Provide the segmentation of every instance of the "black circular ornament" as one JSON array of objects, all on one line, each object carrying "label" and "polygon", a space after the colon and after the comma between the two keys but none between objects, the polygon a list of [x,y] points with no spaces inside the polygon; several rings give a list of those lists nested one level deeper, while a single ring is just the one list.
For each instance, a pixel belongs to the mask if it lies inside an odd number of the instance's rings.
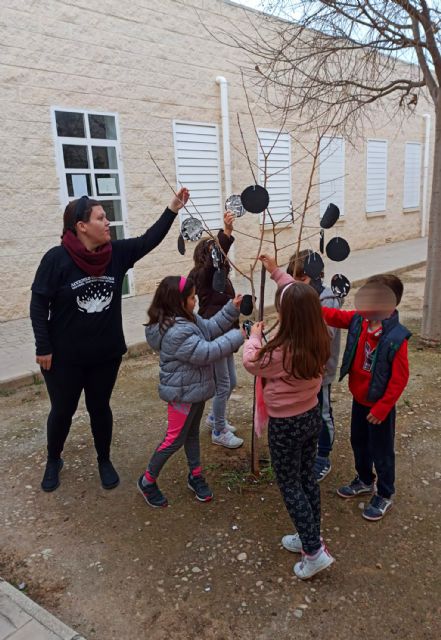
[{"label": "black circular ornament", "polygon": [[181,228],[181,234],[184,240],[192,241],[193,242],[197,241],[201,238],[203,231],[203,226],[201,222],[197,219],[193,217],[190,217],[185,219],[182,223]]},{"label": "black circular ornament", "polygon": [[339,262],[344,260],[349,256],[350,252],[350,248],[348,242],[344,238],[336,236],[329,241],[326,246],[326,254],[330,260]]},{"label": "black circular ornament", "polygon": [[325,229],[331,228],[338,220],[340,215],[340,211],[338,207],[334,204],[330,203],[326,209],[325,212],[320,221],[320,226]]},{"label": "black circular ornament", "polygon": [[339,298],[343,298],[347,296],[351,288],[351,284],[347,277],[340,273],[332,276],[331,281],[331,289],[334,295]]},{"label": "black circular ornament", "polygon": [[267,190],[263,187],[259,185],[251,185],[244,190],[241,194],[241,201],[245,210],[256,214],[261,213],[268,207],[269,201],[269,195]]},{"label": "black circular ornament", "polygon": [[232,212],[236,218],[241,217],[246,213],[244,206],[242,205],[241,196],[233,194],[226,199],[225,204],[225,210],[228,210]]},{"label": "black circular ornament", "polygon": [[243,315],[247,316],[252,314],[253,310],[253,302],[252,295],[248,294],[244,294],[242,299],[240,307],[240,313]]},{"label": "black circular ornament", "polygon": [[311,251],[308,256],[304,259],[304,265],[303,269],[305,274],[314,280],[319,277],[322,272],[324,268],[324,264],[322,259],[319,253],[313,252]]},{"label": "black circular ornament", "polygon": [[181,255],[185,255],[186,250],[185,243],[183,236],[180,234],[178,237],[177,246],[178,250]]}]

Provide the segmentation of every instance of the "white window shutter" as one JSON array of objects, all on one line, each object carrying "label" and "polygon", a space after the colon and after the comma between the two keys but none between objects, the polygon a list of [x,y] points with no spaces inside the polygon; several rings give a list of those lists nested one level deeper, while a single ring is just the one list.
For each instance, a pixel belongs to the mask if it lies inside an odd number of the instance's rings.
[{"label": "white window shutter", "polygon": [[320,154],[319,158],[320,174],[320,218],[323,216],[328,204],[332,202],[339,207],[341,216],[345,215],[344,214],[345,184],[345,142],[343,138],[323,137],[320,142]]},{"label": "white window shutter", "polygon": [[[224,206],[222,204],[218,126],[214,124],[174,121],[173,126],[177,182],[178,186],[186,186],[190,191],[190,197],[194,204],[189,202],[187,206],[188,211],[197,218],[202,219],[210,229],[216,229],[222,226]],[[187,218],[188,214],[185,210],[181,210],[182,219]]]},{"label": "white window shutter", "polygon": [[[284,222],[288,223],[292,221],[291,212],[291,141],[288,133],[279,133],[279,131],[270,129],[258,129],[258,152],[259,182],[263,186],[265,175],[265,161],[264,154],[269,154],[266,167],[267,178],[266,187],[269,193],[270,201],[268,208],[274,222]],[[270,223],[271,221],[267,215],[265,222]]]},{"label": "white window shutter", "polygon": [[421,143],[410,142],[405,145],[404,187],[403,196],[403,208],[419,208],[420,204],[420,192],[421,170]]},{"label": "white window shutter", "polygon": [[388,151],[387,141],[383,140],[368,140],[367,145],[367,167],[366,190],[366,212],[369,213],[386,211],[387,201],[387,149]]}]

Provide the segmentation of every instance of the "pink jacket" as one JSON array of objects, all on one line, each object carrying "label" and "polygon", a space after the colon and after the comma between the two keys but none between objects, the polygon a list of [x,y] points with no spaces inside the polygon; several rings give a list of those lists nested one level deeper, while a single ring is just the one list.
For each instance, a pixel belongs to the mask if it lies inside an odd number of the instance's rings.
[{"label": "pink jacket", "polygon": [[260,337],[252,336],[245,343],[243,351],[243,365],[252,374],[263,378],[263,398],[269,417],[288,417],[302,414],[317,405],[317,395],[321,387],[322,376],[311,380],[296,379],[288,375],[283,367],[282,358],[282,350],[277,349],[272,354],[271,362],[265,366],[269,359],[265,357],[263,362],[254,362],[262,345]]},{"label": "pink jacket", "polygon": [[[263,398],[269,417],[288,417],[302,414],[317,405],[317,395],[321,387],[322,380],[321,376],[312,380],[296,379],[288,375],[283,367],[282,356],[282,350],[278,349],[273,352],[271,362],[265,357],[263,362],[254,362],[262,345],[259,337],[252,335],[245,343],[243,351],[243,363],[245,368],[254,375],[263,378]],[[280,287],[293,281],[292,277],[283,273],[280,268],[273,272],[272,277]]]}]

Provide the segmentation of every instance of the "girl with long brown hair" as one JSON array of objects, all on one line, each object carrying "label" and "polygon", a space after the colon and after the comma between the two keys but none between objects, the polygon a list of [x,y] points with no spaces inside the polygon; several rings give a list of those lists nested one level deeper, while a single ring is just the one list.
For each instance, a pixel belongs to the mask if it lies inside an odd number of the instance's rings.
[{"label": "girl with long brown hair", "polygon": [[[279,324],[276,334],[262,347],[263,322],[253,324],[250,337],[244,346],[243,363],[249,372],[262,379],[264,404],[269,417],[268,437],[271,460],[278,484],[288,512],[297,530],[297,534],[284,536],[281,544],[290,551],[302,553],[302,561],[294,565],[294,572],[301,579],[309,578],[330,565],[334,560],[324,545],[320,533],[320,489],[314,474],[314,467],[318,438],[321,427],[321,419],[317,396],[320,389],[325,364],[330,354],[330,338],[323,319],[318,295],[309,285],[297,283],[291,278],[290,282],[279,288],[276,294],[275,305],[279,315]],[[276,283],[278,267],[274,259],[264,255],[260,258]]]}]

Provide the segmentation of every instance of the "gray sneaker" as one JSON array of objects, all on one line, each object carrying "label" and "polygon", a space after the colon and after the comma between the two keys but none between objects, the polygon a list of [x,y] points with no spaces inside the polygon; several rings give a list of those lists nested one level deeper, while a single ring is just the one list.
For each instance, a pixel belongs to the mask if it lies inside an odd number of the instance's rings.
[{"label": "gray sneaker", "polygon": [[337,489],[337,494],[341,497],[347,499],[356,497],[363,494],[371,494],[374,489],[374,483],[368,485],[361,481],[357,475],[350,484],[341,487]]}]

